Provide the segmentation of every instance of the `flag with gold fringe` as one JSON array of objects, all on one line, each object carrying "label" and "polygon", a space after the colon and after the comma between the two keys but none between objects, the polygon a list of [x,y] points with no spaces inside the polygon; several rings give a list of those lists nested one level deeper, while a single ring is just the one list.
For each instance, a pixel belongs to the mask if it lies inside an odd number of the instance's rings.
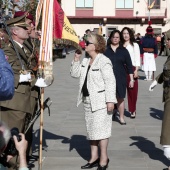
[{"label": "flag with gold fringe", "polygon": [[54,19],[53,32],[55,44],[56,43],[58,44],[71,45],[79,49],[81,49],[81,47],[79,45],[79,40],[77,35],[64,12],[57,0],[54,0],[54,4],[53,8],[54,12],[53,21]]},{"label": "flag with gold fringe", "polygon": [[[40,46],[39,61],[39,72],[42,76],[42,74],[46,81],[48,81],[48,79],[50,79],[49,82],[52,79],[53,75],[52,69],[53,67],[53,60],[52,62],[53,57],[52,53],[53,35],[53,1],[55,0],[43,0],[43,2],[41,1],[39,1],[39,5],[37,7],[37,14],[36,16],[39,21],[40,16],[39,11],[41,14],[41,9],[43,6],[42,17],[42,33]],[[36,27],[38,24],[37,19],[36,21]]]},{"label": "flag with gold fringe", "polygon": [[[55,0],[39,0],[39,1],[36,12],[36,30],[40,19],[41,13],[42,10],[42,27],[41,25],[42,30],[40,46],[39,57],[39,70],[38,68],[39,76],[43,78],[44,78],[45,83],[48,85],[52,84],[53,80],[53,60],[52,62],[53,56],[52,52],[53,36],[53,3],[54,5],[53,1]],[[42,150],[43,130],[43,118],[44,102],[44,88],[41,88],[41,102],[40,107],[41,105],[40,124],[40,136],[39,155],[39,170],[42,170]]]}]

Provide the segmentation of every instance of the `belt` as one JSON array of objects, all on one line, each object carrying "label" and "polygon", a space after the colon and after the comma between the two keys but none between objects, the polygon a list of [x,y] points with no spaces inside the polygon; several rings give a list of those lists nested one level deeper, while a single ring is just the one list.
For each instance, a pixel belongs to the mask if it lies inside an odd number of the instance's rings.
[{"label": "belt", "polygon": [[152,53],[154,52],[154,49],[152,48],[143,48],[144,53],[145,52]]}]

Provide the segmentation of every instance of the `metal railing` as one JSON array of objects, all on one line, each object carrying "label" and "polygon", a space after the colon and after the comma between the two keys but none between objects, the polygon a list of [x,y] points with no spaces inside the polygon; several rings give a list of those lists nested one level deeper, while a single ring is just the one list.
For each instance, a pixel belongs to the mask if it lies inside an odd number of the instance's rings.
[{"label": "metal railing", "polygon": [[[166,7],[162,7],[159,9],[150,9],[150,16],[165,16],[166,11]],[[145,8],[145,15],[148,16],[149,15],[149,11],[148,8]]]}]

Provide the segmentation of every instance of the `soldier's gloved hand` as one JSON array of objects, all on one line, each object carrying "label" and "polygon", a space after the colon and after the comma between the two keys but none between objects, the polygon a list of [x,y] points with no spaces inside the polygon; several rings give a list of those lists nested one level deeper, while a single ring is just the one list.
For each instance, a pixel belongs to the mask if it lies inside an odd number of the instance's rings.
[{"label": "soldier's gloved hand", "polygon": [[19,80],[20,84],[22,82],[29,82],[31,79],[31,74],[29,73],[27,74],[20,74],[20,78]]},{"label": "soldier's gloved hand", "polygon": [[163,145],[164,156],[165,155],[169,160],[170,158],[170,145]]},{"label": "soldier's gloved hand", "polygon": [[150,86],[149,89],[149,91],[153,91],[154,87],[158,84],[156,80],[154,80]]},{"label": "soldier's gloved hand", "polygon": [[48,86],[44,80],[46,80],[42,78],[38,78],[35,84],[35,86],[41,87],[44,88],[42,87],[47,87]]}]

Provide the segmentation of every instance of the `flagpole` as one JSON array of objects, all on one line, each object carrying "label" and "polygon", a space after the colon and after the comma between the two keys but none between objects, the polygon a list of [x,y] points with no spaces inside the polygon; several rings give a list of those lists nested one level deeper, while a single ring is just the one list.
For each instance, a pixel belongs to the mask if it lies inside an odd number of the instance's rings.
[{"label": "flagpole", "polygon": [[[44,88],[41,88],[41,102],[40,109],[41,107],[40,118],[40,135],[39,144],[40,142],[39,149],[39,170],[42,170],[42,156],[43,140],[43,122],[44,108],[43,110],[44,106],[44,102],[43,104],[44,98]],[[41,37],[40,55],[39,61],[40,61],[39,71],[42,78],[44,78],[44,71],[45,55],[45,49],[43,49],[44,45],[43,47],[44,37]],[[42,8],[43,6],[42,21],[42,32],[44,32],[45,18],[44,20],[45,15],[44,15],[46,12],[46,2],[45,0],[43,4]]]},{"label": "flagpole", "polygon": [[43,110],[44,106],[44,101],[43,103],[44,99],[44,88],[41,88],[41,107],[40,122],[40,139],[39,154],[39,170],[42,170],[42,146],[43,142],[42,144],[43,139],[42,141],[43,137],[43,122],[44,108]]},{"label": "flagpole", "polygon": [[149,6],[148,11],[149,9],[148,17],[148,21],[150,21],[150,0],[149,1],[148,8]]},{"label": "flagpole", "polygon": [[[44,105],[43,100],[44,102],[44,88],[41,88],[40,91],[41,91],[40,102],[40,134],[39,149],[39,159],[38,170],[42,170],[42,148],[43,142],[42,144],[43,139],[42,141],[43,137],[43,116],[44,110],[43,112]],[[42,8],[43,6],[43,0],[39,0],[38,5],[36,11],[36,18],[35,27],[36,31],[39,23],[39,21],[40,17]],[[40,58],[40,56],[39,57],[39,73],[41,70],[41,75],[42,73],[42,68],[43,68]],[[41,49],[39,55],[40,55],[41,55],[42,51]],[[43,20],[42,23],[43,25]]]}]

